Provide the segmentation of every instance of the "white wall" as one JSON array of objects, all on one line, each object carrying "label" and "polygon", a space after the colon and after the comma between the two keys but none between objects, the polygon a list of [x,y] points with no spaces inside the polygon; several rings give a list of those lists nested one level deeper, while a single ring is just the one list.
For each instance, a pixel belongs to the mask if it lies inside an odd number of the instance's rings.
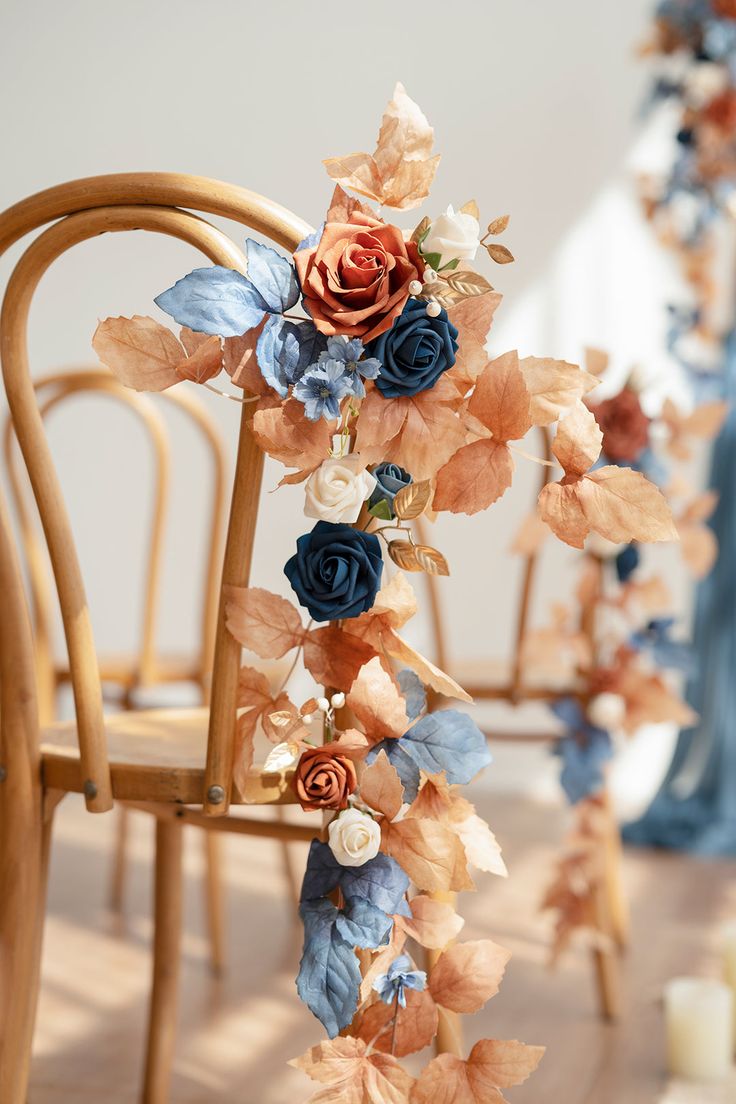
[{"label": "white wall", "polygon": [[[235,181],[271,196],[317,224],[331,190],[320,158],[372,146],[381,112],[396,79],[402,80],[433,122],[442,161],[429,211],[475,197],[484,216],[513,215],[507,238],[518,262],[489,274],[506,297],[493,334],[492,349],[578,358],[583,343],[606,345],[622,368],[638,355],[656,355],[661,344],[663,263],[639,219],[626,176],[626,161],[636,134],[635,115],[648,74],[634,52],[646,29],[652,1],[529,0],[407,4],[374,0],[372,4],[253,2],[245,0],[103,3],[6,2],[0,45],[0,147],[4,152],[0,198],[3,207],[42,187],[83,175],[123,170],[179,170]],[[101,646],[126,647],[133,640],[138,562],[135,521],[148,475],[142,440],[124,419],[91,400],[83,412],[56,419],[51,431],[90,582],[90,601]],[[98,316],[155,312],[151,298],[196,264],[193,254],[178,243],[128,234],[87,243],[53,269],[36,300],[31,343],[34,372],[92,361],[90,339]],[[530,500],[538,471],[526,464],[512,493],[484,517],[442,519],[435,538],[456,571],[445,586],[455,650],[463,656],[502,652],[510,639],[516,569],[505,554],[514,527]],[[201,456],[177,424],[175,524],[188,534],[169,548],[163,641],[172,646],[184,644],[195,632],[193,608],[185,601],[198,560],[197,519],[206,497]],[[254,581],[273,588],[282,586],[281,567],[304,523],[298,489],[264,497]],[[562,549],[551,549],[543,570],[540,609],[572,583],[575,563]],[[237,435],[237,407],[214,399],[210,405],[231,442]],[[267,488],[276,484],[276,468],[268,467]]]}]

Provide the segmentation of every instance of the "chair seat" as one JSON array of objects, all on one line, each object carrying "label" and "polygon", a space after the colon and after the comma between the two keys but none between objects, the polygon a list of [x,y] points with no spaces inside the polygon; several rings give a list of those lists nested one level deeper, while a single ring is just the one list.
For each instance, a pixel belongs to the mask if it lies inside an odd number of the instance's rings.
[{"label": "chair seat", "polygon": [[[203,799],[209,712],[207,708],[153,709],[112,714],[105,716],[105,729],[114,797],[123,800],[201,804]],[[45,787],[72,792],[83,792],[84,780],[80,765],[76,721],[55,723],[41,730],[42,767]],[[253,766],[242,792],[233,792],[232,801],[237,804],[287,804],[296,800],[290,785],[290,772],[268,772]]]}]

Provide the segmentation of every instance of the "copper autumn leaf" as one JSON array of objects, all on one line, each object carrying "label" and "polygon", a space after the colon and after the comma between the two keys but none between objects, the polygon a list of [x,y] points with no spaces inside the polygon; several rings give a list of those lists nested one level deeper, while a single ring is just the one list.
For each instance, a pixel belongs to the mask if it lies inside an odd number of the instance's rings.
[{"label": "copper autumn leaf", "polygon": [[713,530],[704,523],[710,516],[717,502],[717,493],[709,491],[693,500],[682,512],[676,523],[680,540],[680,548],[684,560],[694,577],[698,579],[704,578],[711,570],[717,558],[718,552],[718,541]]},{"label": "copper autumn leaf", "polygon": [[376,657],[362,667],[347,696],[346,705],[361,723],[372,741],[377,742],[385,738],[399,738],[409,729],[409,721],[406,711],[406,704],[393,679],[381,665],[380,659]]},{"label": "copper autumn leaf", "polygon": [[458,836],[444,825],[431,819],[406,818],[395,823],[386,820],[382,821],[382,850],[394,858],[418,888],[429,892],[470,889],[474,886],[468,874],[465,850]]},{"label": "copper autumn leaf", "polygon": [[197,334],[189,330],[182,330],[182,344],[169,329],[150,317],[136,315],[131,318],[121,317],[103,319],[98,325],[92,338],[92,344],[101,362],[112,371],[125,386],[141,391],[161,391],[186,378],[199,382],[203,382],[220,372],[222,365],[221,339]]},{"label": "copper autumn leaf", "polygon": [[469,415],[478,422],[480,432],[490,431],[490,436],[485,436],[459,449],[438,473],[433,509],[473,514],[485,509],[498,499],[511,485],[514,463],[507,441],[522,438],[531,426],[530,397],[516,352],[509,352],[489,363],[479,377],[467,407]]},{"label": "copper autumn leaf", "polygon": [[432,996],[427,990],[407,990],[406,995],[406,1006],[396,1009],[393,1004],[389,1005],[380,1000],[374,1001],[361,1015],[357,1034],[379,1052],[391,1052],[399,1058],[414,1053],[429,1045],[437,1032],[438,1024],[438,1008]]},{"label": "copper autumn leaf", "polygon": [[458,339],[459,343],[454,366],[445,374],[465,390],[473,385],[488,362],[486,347],[487,337],[495,311],[500,303],[503,295],[493,290],[481,295],[468,298],[448,310],[449,319],[458,330]]},{"label": "copper autumn leaf", "polygon": [[318,684],[335,688],[346,692],[353,683],[362,667],[378,654],[375,648],[368,642],[348,632],[336,625],[326,625],[307,632],[304,639],[304,665]]},{"label": "copper autumn leaf", "polygon": [[455,833],[462,843],[468,863],[478,869],[501,876],[507,876],[507,870],[501,854],[501,849],[486,822],[476,814],[475,808],[459,791],[458,786],[450,785],[442,775],[434,775],[427,778],[408,812],[407,817],[428,817],[438,821]]},{"label": "copper autumn leaf", "polygon": [[280,482],[285,483],[301,482],[329,455],[333,425],[324,419],[312,422],[305,418],[303,405],[297,400],[290,399],[283,403],[279,402],[257,408],[251,423],[253,434],[260,448],[285,466],[297,468],[297,472],[288,475]]},{"label": "copper autumn leaf", "polygon": [[304,631],[299,613],[293,605],[285,599],[261,588],[246,588],[227,585],[224,587],[226,626],[238,642],[264,659],[279,658],[302,641]]},{"label": "copper autumn leaf", "polygon": [[419,1077],[411,1094],[411,1104],[503,1104],[505,1099],[500,1090],[518,1085],[526,1080],[537,1067],[545,1051],[545,1047],[531,1046],[515,1041],[481,1040],[472,1048],[467,1062],[450,1054],[442,1054],[430,1062]]},{"label": "copper autumn leaf", "polygon": [[671,400],[667,398],[663,405],[661,417],[669,431],[668,450],[676,459],[685,460],[690,459],[691,453],[687,440],[689,436],[708,440],[719,432],[728,411],[728,404],[720,399],[702,403],[687,415],[683,415]]},{"label": "copper autumn leaf", "polygon": [[305,1073],[313,1080],[328,1086],[314,1095],[310,1100],[316,1104],[407,1104],[414,1081],[393,1056],[376,1053],[368,1054],[367,1044],[362,1039],[337,1037],[320,1043],[298,1058],[291,1060],[289,1064]]},{"label": "copper autumn leaf", "polygon": [[403,396],[386,401],[377,389],[373,388],[362,402],[357,422],[355,449],[366,463],[389,461],[404,467],[417,481],[433,478],[439,469],[466,440],[466,431],[455,409],[460,403],[461,397],[456,388],[452,387],[438,392],[437,388],[409,397]]},{"label": "copper autumn leaf", "polygon": [[561,481],[546,484],[538,497],[540,516],[560,539],[574,547],[583,548],[585,539],[591,529],[614,543],[637,541],[644,542],[676,540],[677,534],[669,507],[662,493],[640,473],[628,468],[609,465],[587,472],[599,457],[602,435],[591,411],[580,404],[559,423],[552,450],[566,473]]},{"label": "copper autumn leaf", "polygon": [[452,905],[419,893],[410,900],[411,918],[401,916],[395,917],[395,923],[399,925],[408,936],[427,949],[442,950],[455,939],[464,925],[464,920],[456,912]]},{"label": "copper autumn leaf", "polygon": [[546,426],[557,420],[589,392],[599,384],[599,379],[574,364],[565,361],[546,358],[526,357],[519,361],[531,399],[530,412],[533,425]]},{"label": "copper autumn leaf", "polygon": [[384,750],[381,750],[371,765],[365,767],[360,777],[360,798],[371,808],[392,819],[399,813],[403,803],[403,786],[397,771],[390,763]]},{"label": "copper autumn leaf", "polygon": [[[279,693],[274,698],[268,680],[264,674],[253,667],[243,666],[239,671],[237,705],[239,712],[233,761],[233,775],[236,787],[243,792],[249,770],[252,765],[254,752],[253,743],[258,724],[262,723],[267,736],[275,743],[289,739],[297,730],[304,731],[297,712],[286,693]],[[288,726],[277,728],[270,724],[268,718],[274,712],[293,714],[293,722]]]},{"label": "copper autumn leaf", "polygon": [[404,209],[416,207],[427,197],[439,160],[439,156],[432,157],[433,130],[418,106],[407,94],[402,84],[397,82],[393,96],[384,113],[374,155],[362,152],[327,159],[323,162],[330,177],[345,187],[389,207]]},{"label": "copper autumn leaf", "polygon": [[441,954],[434,965],[429,977],[429,989],[435,1001],[451,1011],[466,1014],[476,1012],[498,992],[511,952],[489,940],[477,940],[453,945]]}]

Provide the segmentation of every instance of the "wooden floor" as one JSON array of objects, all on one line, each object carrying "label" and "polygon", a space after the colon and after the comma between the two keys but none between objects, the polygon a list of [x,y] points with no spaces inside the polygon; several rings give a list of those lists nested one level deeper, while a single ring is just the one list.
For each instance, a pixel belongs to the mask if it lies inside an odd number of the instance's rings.
[{"label": "wooden floor", "polygon": [[[596,1019],[587,951],[582,946],[568,954],[555,974],[546,970],[548,920],[538,914],[537,901],[564,824],[560,812],[516,798],[476,797],[502,843],[511,874],[506,882],[483,875],[479,893],[465,895],[466,936],[490,936],[514,951],[504,986],[483,1012],[467,1021],[469,1041],[482,1036],[517,1038],[549,1047],[541,1068],[527,1084],[509,1092],[510,1104],[662,1104],[736,1101],[736,1086],[714,1092],[666,1086],[662,1072],[663,1040],[659,998],[663,981],[681,972],[717,973],[717,928],[725,918],[736,918],[736,866],[633,851],[626,858],[626,878],[633,905],[633,945],[626,964],[626,1019],[620,1026],[602,1026]],[[57,812],[43,975],[30,1104],[132,1104],[137,1100],[148,983],[151,824],[136,813],[125,921],[121,926],[105,908],[113,816],[89,817],[76,798],[68,798]],[[292,985],[298,958],[298,931],[286,903],[278,848],[270,842],[227,838],[230,966],[224,980],[214,980],[208,972],[199,880],[202,841],[194,828],[187,837],[187,925],[181,1018],[171,1104],[284,1104],[307,1099],[310,1083],[285,1063],[320,1037],[320,1028],[297,1000]],[[301,869],[305,852],[297,846],[295,860]]]}]

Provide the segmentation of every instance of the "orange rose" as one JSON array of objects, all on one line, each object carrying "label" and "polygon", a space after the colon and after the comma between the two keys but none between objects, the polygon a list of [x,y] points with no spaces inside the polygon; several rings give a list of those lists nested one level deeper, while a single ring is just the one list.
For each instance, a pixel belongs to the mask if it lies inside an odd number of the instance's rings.
[{"label": "orange rose", "polygon": [[348,796],[356,789],[357,779],[355,766],[349,758],[334,751],[328,745],[306,749],[300,757],[292,783],[297,797],[303,809],[308,811],[322,809],[346,809]]},{"label": "orange rose", "polygon": [[715,12],[725,18],[736,19],[736,0],[714,0],[712,5]]},{"label": "orange rose", "polygon": [[709,102],[703,112],[704,118],[722,131],[731,134],[736,128],[736,91],[730,88],[725,90]]},{"label": "orange rose", "polygon": [[328,335],[340,334],[359,338],[365,343],[389,329],[407,301],[409,283],[419,278],[421,264],[417,247],[413,242],[405,242],[401,230],[357,210],[347,222],[327,222],[318,246],[298,251],[294,257],[306,307],[319,331]]},{"label": "orange rose", "polygon": [[625,387],[619,394],[591,407],[603,435],[602,450],[607,459],[615,463],[622,462],[634,462],[648,445],[650,420],[642,411],[638,398],[634,391]]}]

